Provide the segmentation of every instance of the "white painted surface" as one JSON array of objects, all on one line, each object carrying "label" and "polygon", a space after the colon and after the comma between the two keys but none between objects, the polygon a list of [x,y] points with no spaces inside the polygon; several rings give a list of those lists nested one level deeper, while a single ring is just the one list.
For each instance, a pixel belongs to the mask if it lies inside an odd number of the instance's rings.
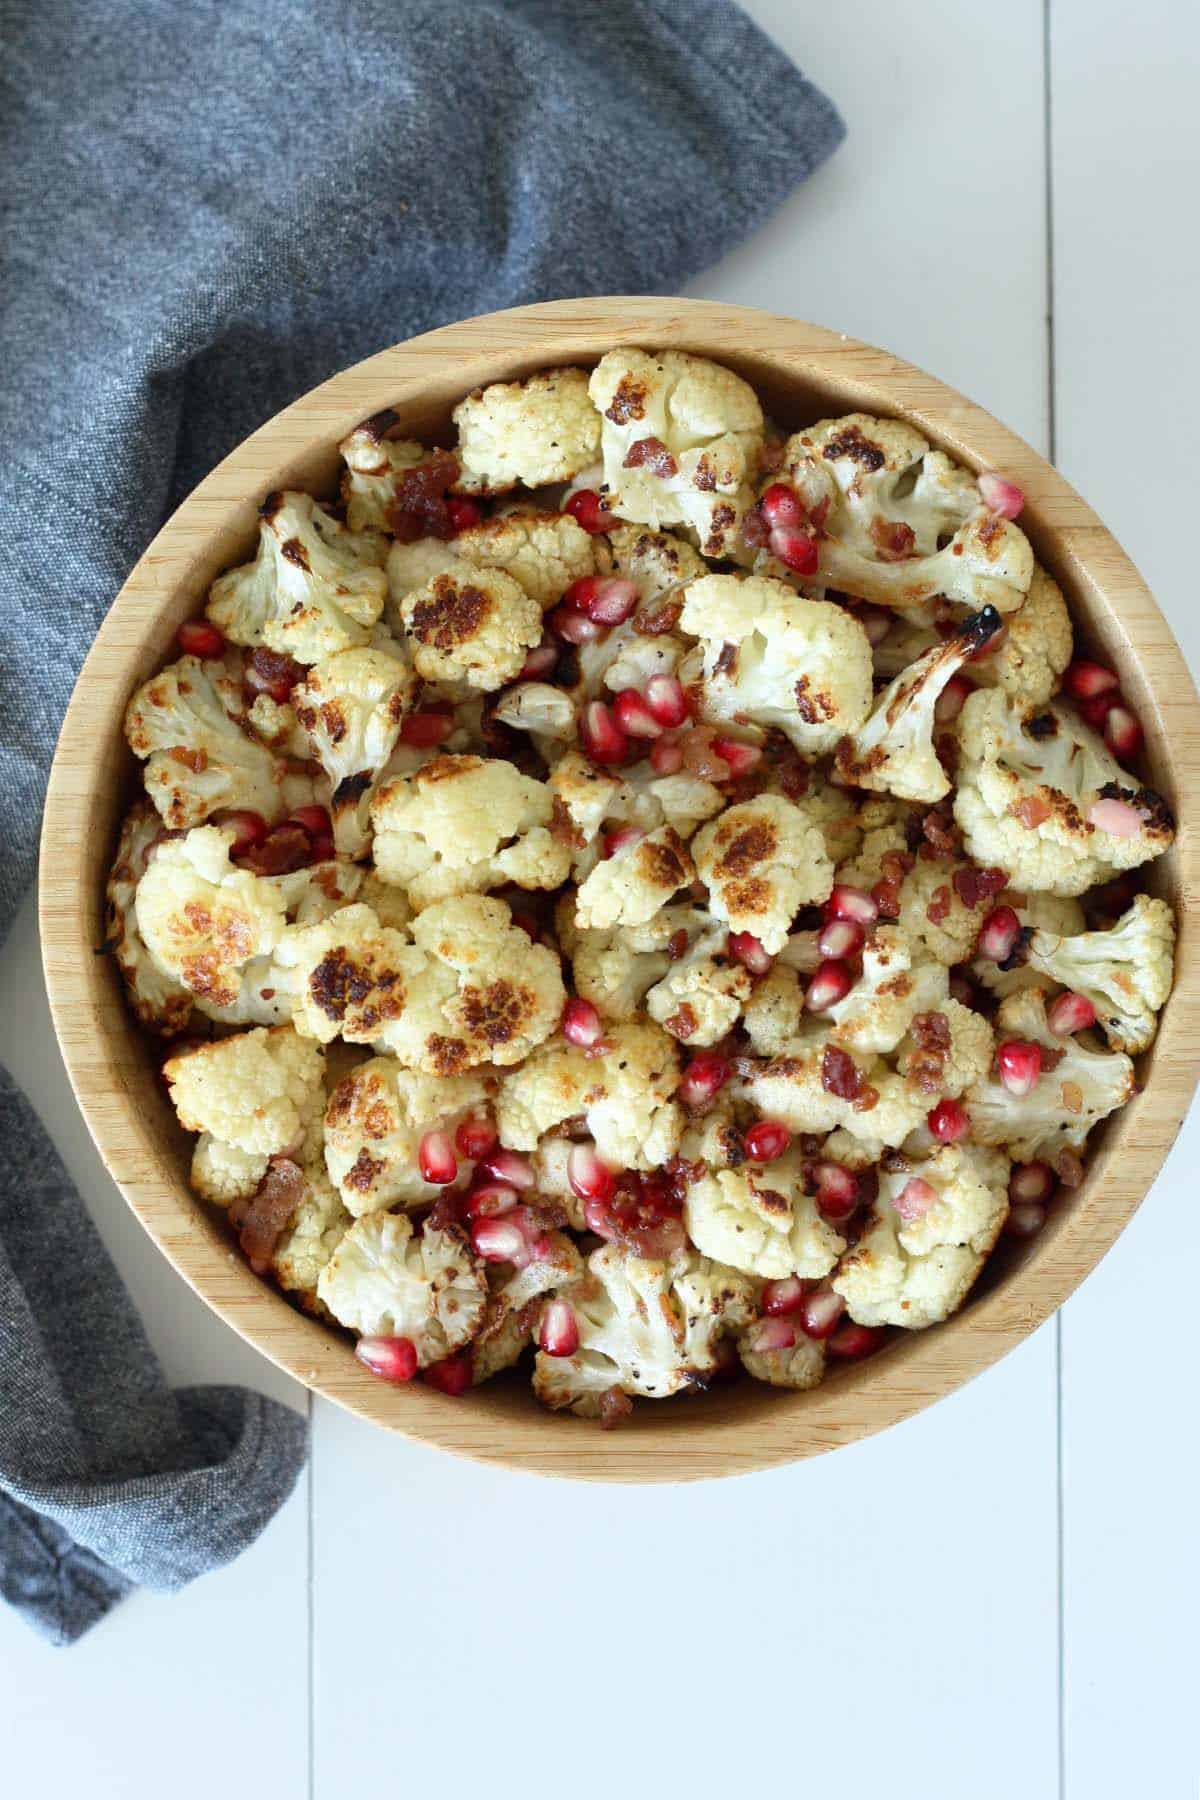
[{"label": "white painted surface", "polygon": [[[1058,1324],[938,1408],[879,1438],[805,1466],[703,1487],[603,1490],[484,1470],[394,1440],[318,1403],[310,1479],[245,1559],[177,1597],[136,1596],[70,1652],[51,1652],[0,1611],[6,1788],[117,1797],[264,1792],[329,1799],[391,1787],[520,1796],[541,1777],[564,1776],[580,1799],[678,1786],[698,1800],[749,1781],[837,1779],[843,1792],[913,1800],[1124,1796],[1133,1786],[1169,1800],[1195,1791],[1188,1683],[1197,1574],[1188,1529],[1191,1332],[1185,1306],[1146,1329],[1128,1322],[1162,1287],[1162,1248],[1197,1251],[1187,1154],[1200,1148],[1194,1123],[1140,1216],[1063,1317],[1062,1631],[1059,1608]],[[840,103],[852,129],[845,147],[760,236],[694,285],[696,292],[806,316],[892,348],[961,387],[1045,449],[1049,435],[1043,18],[1039,0],[927,0],[918,8],[845,0],[835,13],[785,0],[750,0],[749,9]],[[1111,0],[1051,0],[1058,458],[1138,558],[1192,655],[1188,440],[1200,366],[1191,338],[1198,284],[1192,201],[1200,149],[1190,85],[1200,27],[1184,0],[1149,0],[1131,17]],[[0,962],[0,1053],[40,1103],[175,1379],[246,1379],[302,1406],[303,1394],[205,1312],[144,1237],[100,1167],[67,1088],[50,1032],[28,908]],[[1137,350],[1138,381],[1121,378],[1124,352]]]}]

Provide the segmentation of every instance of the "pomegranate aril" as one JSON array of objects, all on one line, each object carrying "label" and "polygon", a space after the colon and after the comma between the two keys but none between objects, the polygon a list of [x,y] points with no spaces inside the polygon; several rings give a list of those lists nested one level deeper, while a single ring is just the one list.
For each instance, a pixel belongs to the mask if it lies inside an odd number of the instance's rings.
[{"label": "pomegranate aril", "polygon": [[1114,693],[1118,686],[1118,677],[1113,671],[1095,662],[1084,660],[1076,660],[1069,665],[1063,677],[1064,688],[1076,700],[1086,700],[1108,693]]},{"label": "pomegranate aril", "polygon": [[488,1175],[494,1179],[520,1189],[529,1189],[535,1185],[535,1176],[528,1158],[519,1152],[505,1148],[498,1148],[489,1152],[482,1160],[482,1166]]},{"label": "pomegranate aril", "polygon": [[607,627],[621,624],[631,616],[638,604],[638,591],[634,581],[621,577],[596,578],[596,583],[584,606],[587,616],[595,622]]},{"label": "pomegranate aril", "polygon": [[867,928],[878,920],[879,913],[878,904],[871,894],[859,888],[846,884],[839,884],[834,886],[825,905],[826,919],[845,919]]},{"label": "pomegranate aril", "polygon": [[1140,752],[1144,741],[1144,734],[1139,720],[1126,706],[1118,704],[1110,707],[1104,722],[1103,735],[1107,746],[1114,756],[1124,759],[1132,758]]},{"label": "pomegranate aril", "polygon": [[969,1115],[958,1100],[944,1099],[928,1113],[926,1123],[931,1134],[940,1142],[947,1144],[959,1142],[970,1134],[971,1126]]},{"label": "pomegranate aril", "polygon": [[798,1311],[799,1322],[806,1335],[819,1340],[827,1338],[835,1329],[845,1310],[845,1302],[841,1295],[832,1290],[818,1288],[806,1294]]},{"label": "pomegranate aril", "polygon": [[546,623],[552,632],[566,642],[577,646],[598,640],[603,634],[605,628],[585,614],[563,604],[553,610],[547,617]]},{"label": "pomegranate aril", "polygon": [[459,1153],[469,1160],[479,1160],[495,1147],[498,1133],[490,1120],[473,1116],[461,1121],[455,1132],[455,1144]]},{"label": "pomegranate aril", "polygon": [[458,1174],[458,1162],[449,1136],[444,1130],[431,1130],[422,1135],[418,1148],[418,1164],[423,1181],[437,1185],[448,1185],[456,1179]]},{"label": "pomegranate aril", "polygon": [[567,1003],[563,1016],[561,1030],[568,1042],[581,1049],[590,1050],[599,1044],[603,1036],[603,1022],[595,1006],[586,1000],[573,998]]},{"label": "pomegranate aril", "polygon": [[973,684],[961,675],[954,675],[945,685],[935,704],[934,713],[936,721],[943,724],[953,721],[961,712],[966,700],[974,690]]},{"label": "pomegranate aril", "polygon": [[1047,1023],[1051,1031],[1057,1035],[1066,1036],[1091,1027],[1096,1023],[1097,1015],[1095,1006],[1086,996],[1072,991],[1067,991],[1056,996],[1047,1009]]},{"label": "pomegranate aril", "polygon": [[573,1355],[579,1347],[579,1331],[574,1311],[566,1301],[556,1299],[549,1302],[543,1313],[539,1329],[539,1348],[546,1354],[553,1357],[565,1357]]},{"label": "pomegranate aril", "polygon": [[429,1385],[450,1396],[461,1396],[472,1384],[471,1360],[468,1352],[462,1351],[428,1366],[423,1373],[423,1379]]},{"label": "pomegranate aril", "polygon": [[795,1311],[799,1308],[805,1296],[805,1283],[798,1277],[794,1275],[782,1279],[767,1281],[764,1285],[760,1299],[763,1312],[770,1316],[783,1316]]},{"label": "pomegranate aril", "polygon": [[1042,1051],[1038,1044],[1020,1040],[1006,1040],[996,1049],[996,1058],[1000,1080],[1006,1089],[1016,1097],[1024,1097],[1030,1093],[1040,1076],[1042,1064]]},{"label": "pomegranate aril", "polygon": [[177,634],[177,640],[181,649],[185,654],[192,655],[204,660],[209,660],[220,657],[226,648],[226,640],[223,633],[207,619],[189,619],[181,625]]},{"label": "pomegranate aril", "polygon": [[1027,1238],[1036,1234],[1045,1223],[1046,1213],[1044,1206],[1035,1202],[1014,1204],[1011,1208],[1005,1223],[1005,1230],[1009,1235],[1020,1238]]},{"label": "pomegranate aril", "polygon": [[660,739],[653,744],[648,758],[656,775],[661,776],[673,775],[683,769],[684,755],[682,747],[677,743]]},{"label": "pomegranate aril", "polygon": [[1088,819],[1093,826],[1115,837],[1126,839],[1136,836],[1142,831],[1144,823],[1141,813],[1130,803],[1114,798],[1104,798],[1095,802],[1089,810]]},{"label": "pomegranate aril", "polygon": [[1006,905],[994,908],[985,918],[981,927],[977,944],[977,954],[999,964],[1007,961],[1012,955],[1020,938],[1021,928],[1019,916],[1012,907]]},{"label": "pomegranate aril", "polygon": [[1008,1189],[1012,1203],[1033,1203],[1044,1204],[1052,1197],[1055,1181],[1053,1172],[1045,1161],[1034,1161],[1015,1165],[1011,1172]]},{"label": "pomegranate aril", "polygon": [[727,945],[728,953],[752,974],[763,975],[769,972],[775,960],[765,949],[757,937],[747,932],[730,933]]},{"label": "pomegranate aril", "polygon": [[453,532],[457,534],[480,524],[483,516],[481,509],[475,501],[465,496],[448,495],[445,502],[446,509]]},{"label": "pomegranate aril", "polygon": [[806,990],[804,1004],[808,1011],[818,1013],[826,1011],[846,997],[853,985],[853,979],[845,963],[837,960],[826,960],[820,964]]},{"label": "pomegranate aril", "polygon": [[600,494],[593,489],[580,489],[570,496],[566,502],[563,510],[575,519],[582,529],[593,535],[601,534],[611,529],[617,522],[613,514],[608,511]]},{"label": "pomegranate aril", "polygon": [[519,1265],[528,1259],[528,1248],[525,1235],[518,1224],[508,1215],[476,1217],[471,1225],[471,1241],[476,1253],[489,1262],[509,1262]]},{"label": "pomegranate aril", "polygon": [[610,709],[603,702],[593,701],[585,707],[581,724],[581,738],[585,753],[593,762],[603,765],[620,763],[628,753],[628,738],[616,722]]},{"label": "pomegranate aril", "polygon": [[805,510],[795,489],[786,483],[778,482],[770,485],[763,494],[759,503],[763,515],[771,528],[800,527],[805,521]]},{"label": "pomegranate aril", "polygon": [[1111,693],[1104,693],[1077,701],[1079,712],[1085,721],[1096,730],[1102,730],[1109,713],[1117,702],[1117,694],[1115,690]]},{"label": "pomegranate aril", "polygon": [[860,1360],[874,1353],[886,1339],[886,1329],[868,1327],[848,1320],[831,1334],[827,1343],[828,1355],[844,1360]]},{"label": "pomegranate aril", "polygon": [[611,1171],[602,1163],[591,1145],[581,1143],[572,1146],[567,1158],[567,1179],[572,1192],[583,1201],[605,1201],[613,1194],[614,1177]]},{"label": "pomegranate aril", "polygon": [[743,1142],[746,1155],[751,1162],[762,1164],[769,1163],[781,1157],[787,1150],[791,1141],[791,1133],[788,1127],[776,1121],[759,1120],[745,1132]]},{"label": "pomegranate aril", "polygon": [[332,823],[327,809],[319,805],[308,805],[295,809],[289,816],[289,822],[297,824],[314,840],[332,837]]},{"label": "pomegranate aril", "polygon": [[336,856],[336,849],[332,836],[322,836],[312,839],[311,860],[314,864],[334,860]]},{"label": "pomegranate aril", "polygon": [[712,740],[712,749],[728,767],[729,773],[736,778],[747,773],[758,765],[762,757],[762,751],[760,747],[724,737],[717,737]]},{"label": "pomegranate aril", "polygon": [[626,689],[618,693],[613,704],[613,711],[618,725],[631,737],[656,739],[661,736],[664,727],[655,719],[644,697],[633,689]]},{"label": "pomegranate aril", "polygon": [[372,1374],[390,1382],[401,1383],[410,1381],[417,1372],[418,1360],[416,1348],[410,1339],[403,1337],[376,1337],[360,1337],[355,1347],[355,1356]]},{"label": "pomegranate aril", "polygon": [[403,722],[400,733],[400,742],[414,748],[432,748],[445,741],[454,730],[454,721],[450,712],[438,710],[411,713]]},{"label": "pomegranate aril", "polygon": [[509,1184],[494,1181],[481,1183],[471,1189],[466,1199],[466,1214],[469,1219],[493,1218],[510,1212],[519,1200],[517,1190]]},{"label": "pomegranate aril", "polygon": [[729,1077],[731,1070],[729,1062],[715,1052],[701,1052],[692,1058],[684,1073],[678,1089],[678,1097],[684,1105],[693,1110],[705,1107],[711,1102]]},{"label": "pomegranate aril", "polygon": [[915,1176],[908,1180],[893,1201],[894,1210],[905,1223],[912,1223],[924,1215],[937,1201],[937,1192],[930,1182]]},{"label": "pomegranate aril", "polygon": [[229,853],[234,857],[263,842],[268,834],[269,827],[262,815],[254,811],[246,809],[229,812],[220,821],[223,830],[233,828],[234,836]]},{"label": "pomegranate aril", "polygon": [[771,552],[790,569],[803,576],[810,576],[816,573],[819,565],[819,553],[816,539],[806,531],[793,526],[778,526],[771,530],[768,542]]},{"label": "pomegranate aril", "polygon": [[679,727],[687,720],[688,708],[686,693],[681,683],[674,675],[653,675],[645,686],[645,701],[653,717],[665,728]]},{"label": "pomegranate aril", "polygon": [[836,1223],[846,1219],[855,1211],[859,1202],[859,1180],[855,1172],[833,1161],[821,1161],[811,1166],[810,1173],[816,1187],[816,1202],[818,1209],[829,1222]]},{"label": "pomegranate aril", "polygon": [[544,643],[531,650],[520,672],[518,680],[533,680],[540,679],[551,673],[557,664],[559,652],[553,643]]},{"label": "pomegranate aril", "polygon": [[1025,498],[1023,489],[995,472],[985,472],[977,478],[980,495],[989,511],[1010,520],[1015,520],[1023,509]]},{"label": "pomegranate aril", "polygon": [[795,1326],[782,1317],[770,1317],[757,1321],[747,1332],[746,1347],[752,1354],[767,1354],[786,1350],[795,1347],[797,1337]]},{"label": "pomegranate aril", "polygon": [[606,859],[611,858],[627,847],[641,841],[646,833],[639,827],[630,825],[619,828],[602,836],[602,856]]},{"label": "pomegranate aril", "polygon": [[818,935],[817,947],[822,959],[841,960],[857,954],[862,949],[865,939],[864,927],[850,919],[836,918],[828,921]]}]

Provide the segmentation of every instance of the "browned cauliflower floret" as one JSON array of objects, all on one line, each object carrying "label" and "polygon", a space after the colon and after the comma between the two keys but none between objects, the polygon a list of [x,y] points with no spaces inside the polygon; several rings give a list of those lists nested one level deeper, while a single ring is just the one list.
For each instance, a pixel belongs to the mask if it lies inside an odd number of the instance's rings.
[{"label": "browned cauliflower floret", "polygon": [[458,431],[457,453],[462,472],[458,487],[465,492],[503,493],[520,484],[534,489],[567,481],[596,460],[599,449],[601,420],[589,397],[587,373],[582,369],[566,367],[541,371],[521,382],[498,383],[474,391],[455,408],[453,418]]},{"label": "browned cauliflower floret", "polygon": [[679,1056],[673,1040],[657,1026],[644,1020],[615,1024],[606,1032],[604,1053],[590,1056],[558,1037],[542,1046],[503,1081],[495,1114],[502,1142],[513,1149],[533,1150],[546,1133],[567,1119],[582,1114],[601,1158],[615,1168],[651,1169],[662,1166],[677,1149],[683,1124],[682,1110],[672,1097],[680,1080]]},{"label": "browned cauliflower floret", "polygon": [[385,434],[392,422],[386,414],[365,421],[339,445],[339,450],[346,466],[341,481],[341,490],[348,526],[352,532],[373,531],[390,532],[389,511],[396,502],[396,478],[419,466],[426,458],[427,452],[420,442],[391,438]]},{"label": "browned cauliflower floret", "polygon": [[416,684],[411,670],[401,658],[373,648],[344,650],[318,663],[293,691],[291,703],[314,757],[320,762],[332,786],[331,808],[335,842],[343,856],[363,856],[369,848],[368,807],[377,777],[397,745],[405,716],[412,707]]},{"label": "browned cauliflower floret", "polygon": [[405,1337],[414,1344],[420,1369],[445,1358],[473,1337],[483,1319],[487,1296],[485,1276],[463,1232],[455,1226],[438,1229],[427,1223],[418,1236],[408,1216],[376,1211],[356,1220],[340,1241],[318,1279],[317,1296],[339,1322],[363,1336]]},{"label": "browned cauliflower floret", "polygon": [[149,857],[163,839],[163,826],[155,809],[145,800],[138,800],[124,820],[106,890],[106,947],[112,950],[123,977],[131,1006],[139,1022],[162,1037],[176,1036],[186,1029],[193,1007],[193,994],[178,978],[162,968],[150,954],[138,926],[135,904],[136,888],[146,870]]},{"label": "browned cauliflower floret", "polygon": [[821,1215],[806,1183],[802,1159],[793,1151],[764,1168],[746,1164],[739,1168],[710,1171],[688,1185],[684,1214],[690,1238],[701,1252],[742,1272],[765,1279],[781,1279],[791,1275],[810,1280],[825,1276],[835,1265],[846,1244]]},{"label": "browned cauliflower floret", "polygon": [[149,862],[137,888],[136,913],[139,933],[156,964],[198,998],[220,1008],[234,1005],[241,992],[241,971],[247,963],[274,950],[287,925],[285,901],[278,884],[234,866],[229,858],[232,831],[206,826],[160,844]]},{"label": "browned cauliflower floret", "polygon": [[323,1052],[286,1025],[272,1029],[259,1028],[178,1054],[165,1063],[163,1072],[180,1122],[187,1130],[205,1133],[234,1149],[268,1156],[297,1141],[321,1102],[324,1065]]},{"label": "browned cauliflower floret", "polygon": [[166,668],[137,691],[126,712],[125,735],[136,756],[147,760],[144,776],[146,790],[166,825],[176,829],[202,824],[215,810],[249,808],[274,821],[283,809],[286,763],[243,729],[239,719],[242,704],[240,676],[223,662],[203,662],[187,655]]},{"label": "browned cauliflower floret", "polygon": [[487,1085],[479,1075],[434,1076],[405,1068],[391,1057],[379,1056],[355,1068],[334,1089],[325,1112],[325,1157],[328,1170],[350,1212],[357,1215],[398,1204],[408,1207],[434,1201],[440,1189],[422,1178],[418,1155],[421,1137],[429,1130],[453,1131],[464,1116],[487,1101]]},{"label": "browned cauliflower floret", "polygon": [[790,925],[800,907],[828,898],[834,879],[821,832],[808,824],[801,810],[779,795],[765,794],[730,808],[698,833],[693,844],[696,871],[709,890],[711,911],[735,932],[750,932],[770,954],[779,951],[786,942]]},{"label": "browned cauliflower floret", "polygon": [[489,1292],[482,1325],[470,1345],[472,1383],[477,1385],[516,1363],[527,1345],[532,1341],[543,1295],[583,1278],[584,1264],[572,1240],[559,1230],[543,1232],[532,1259],[519,1269],[507,1264],[488,1265]]},{"label": "browned cauliflower floret", "polygon": [[484,691],[496,690],[518,674],[530,649],[541,640],[542,610],[513,577],[497,569],[484,569],[456,560],[424,585],[409,592],[399,604],[399,617],[408,640],[417,672],[428,681],[465,682],[469,687]]},{"label": "browned cauliflower floret", "polygon": [[453,980],[453,991],[441,1004],[436,1029],[419,1038],[415,1019],[402,1026],[393,1047],[400,1059],[445,1075],[487,1062],[505,1066],[518,1063],[555,1031],[566,999],[557,955],[513,924],[509,907],[492,897],[466,895],[428,906],[412,923],[413,938],[440,974]]},{"label": "browned cauliflower floret", "polygon": [[1036,564],[1027,599],[1018,612],[1007,615],[1004,631],[971,667],[970,676],[975,685],[1001,687],[1021,706],[1042,706],[1055,694],[1072,655],[1073,636],[1069,612],[1060,587],[1041,566]]},{"label": "browned cauliflower floret", "polygon": [[706,574],[707,566],[696,550],[684,539],[665,532],[652,531],[641,526],[622,524],[607,534],[616,570],[622,576],[633,580],[638,589],[641,615],[645,621],[654,623],[654,636],[668,632],[677,621],[684,585]]},{"label": "browned cauliflower floret", "polygon": [[635,841],[623,845],[606,859],[599,861],[579,887],[576,896],[576,922],[581,929],[600,929],[619,924],[634,926],[644,925],[683,887],[693,881],[696,871],[686,846],[672,826],[664,825]]}]

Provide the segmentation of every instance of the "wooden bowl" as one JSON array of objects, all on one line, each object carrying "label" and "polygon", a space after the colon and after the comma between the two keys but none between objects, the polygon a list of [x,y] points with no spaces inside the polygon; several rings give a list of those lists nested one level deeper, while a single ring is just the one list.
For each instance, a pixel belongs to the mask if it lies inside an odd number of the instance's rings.
[{"label": "wooden bowl", "polygon": [[749,309],[678,298],[602,298],[524,307],[445,327],[380,353],[317,388],[259,429],[200,484],[154,540],[119,594],[83,667],[62,728],[49,784],[42,841],[40,919],[46,977],[56,1030],[78,1101],[108,1169],[141,1221],[186,1281],[241,1335],[308,1387],[387,1427],[471,1457],[547,1473],[600,1479],[673,1481],[743,1472],[813,1455],[886,1427],[951,1391],[1016,1345],[1062,1303],[1113,1242],[1154,1179],[1192,1098],[1200,1007],[1200,953],[1189,910],[1200,876],[1197,826],[1183,813],[1173,853],[1152,866],[1149,883],[1174,903],[1180,926],[1176,983],[1152,1053],[1141,1066],[1147,1091],[1098,1132],[1083,1188],[1056,1201],[1044,1232],[1024,1246],[1009,1240],[968,1305],[941,1327],[901,1336],[868,1362],[835,1370],[816,1391],[790,1394],[749,1381],[694,1399],[640,1407],[618,1433],[540,1410],[524,1381],[502,1379],[456,1401],[421,1385],[389,1387],[359,1367],[347,1338],[303,1316],[250,1272],[221,1226],[187,1189],[188,1146],[156,1077],[154,1052],[126,1009],[114,960],[98,953],[104,937],[101,896],[120,817],[138,781],[120,729],[129,695],[168,659],[178,624],[199,608],[214,576],[253,553],[259,501],[276,487],[334,491],[338,442],[364,417],[394,407],[406,435],[445,437],[453,404],[476,385],[563,363],[593,364],[613,344],[682,348],[725,362],[751,381],[778,422],[788,428],[855,409],[904,417],[968,467],[1001,469],[1026,491],[1022,527],[1069,597],[1079,637],[1115,668],[1146,729],[1149,778],[1177,810],[1200,780],[1200,711],[1190,674],[1156,604],[1120,547],[1068,484],[1022,441],[954,391],[889,354],[811,325]]}]

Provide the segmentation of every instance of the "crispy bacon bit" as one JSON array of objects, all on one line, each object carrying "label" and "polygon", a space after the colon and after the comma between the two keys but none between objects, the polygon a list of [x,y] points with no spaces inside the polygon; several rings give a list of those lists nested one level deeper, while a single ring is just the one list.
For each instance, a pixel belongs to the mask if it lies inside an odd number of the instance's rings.
[{"label": "crispy bacon bit", "polygon": [[664,1021],[664,1028],[680,1041],[685,1041],[693,1036],[697,1030],[699,1021],[693,1008],[688,1003],[683,1003],[676,1012]]},{"label": "crispy bacon bit", "polygon": [[906,1078],[909,1087],[922,1094],[935,1095],[940,1091],[944,1076],[945,1054],[939,1050],[918,1050],[911,1053],[907,1061]]},{"label": "crispy bacon bit", "polygon": [[884,880],[898,886],[914,868],[916,859],[910,854],[900,851],[888,851],[882,856],[880,866]]},{"label": "crispy bacon bit", "polygon": [[952,879],[954,887],[964,905],[973,908],[983,901],[1002,891],[1006,887],[1008,879],[1006,872],[998,868],[981,869],[973,864],[967,864],[956,871]]},{"label": "crispy bacon bit", "polygon": [[686,928],[680,927],[671,936],[666,945],[666,953],[671,960],[677,961],[686,954],[689,944],[689,938]]},{"label": "crispy bacon bit", "polygon": [[948,805],[931,808],[921,819],[921,832],[924,839],[935,851],[947,855],[952,854],[958,849],[959,837]]},{"label": "crispy bacon bit", "polygon": [[769,528],[761,512],[756,508],[751,508],[744,516],[742,523],[743,540],[747,548],[757,550],[765,548],[769,535]]},{"label": "crispy bacon bit", "polygon": [[951,888],[947,885],[940,885],[932,894],[926,908],[927,919],[934,924],[941,924],[949,914],[952,904]]},{"label": "crispy bacon bit", "polygon": [[827,1045],[823,1052],[821,1072],[822,1086],[831,1095],[852,1102],[861,1097],[864,1087],[862,1072],[845,1050],[833,1045]]},{"label": "crispy bacon bit", "polygon": [[601,1393],[599,1400],[599,1421],[602,1429],[609,1430],[616,1428],[633,1412],[633,1401],[622,1389],[615,1385]]},{"label": "crispy bacon bit", "polygon": [[257,875],[272,876],[290,873],[309,865],[314,859],[314,841],[301,825],[286,823],[272,830],[267,837],[239,857],[239,866]]},{"label": "crispy bacon bit", "polygon": [[447,451],[435,449],[426,461],[395,476],[395,497],[386,510],[387,522],[395,538],[401,543],[411,543],[427,536],[447,541],[455,535],[456,527],[447,499],[447,491],[459,478],[459,466],[455,457]]},{"label": "crispy bacon bit", "polygon": [[907,523],[889,521],[877,515],[871,520],[870,535],[881,560],[892,562],[904,560],[912,556],[915,545],[915,533]]},{"label": "crispy bacon bit", "polygon": [[289,698],[293,688],[303,680],[307,671],[289,655],[271,650],[264,646],[257,646],[250,654],[246,661],[243,679],[246,687],[256,694],[264,693],[279,704],[285,703]]},{"label": "crispy bacon bit", "polygon": [[652,474],[661,478],[668,478],[678,474],[678,463],[666,445],[656,437],[648,436],[637,440],[633,443],[624,459],[623,466],[628,469],[644,467]]},{"label": "crispy bacon bit", "polygon": [[951,1046],[951,1034],[949,1024],[943,1012],[932,1011],[915,1015],[910,1026],[910,1033],[915,1043],[923,1050],[947,1052]]},{"label": "crispy bacon bit", "polygon": [[1025,829],[1034,830],[1041,826],[1051,815],[1052,807],[1042,794],[1033,794],[1013,802],[1008,810]]},{"label": "crispy bacon bit", "polygon": [[1081,1185],[1084,1177],[1084,1167],[1081,1157],[1073,1150],[1066,1147],[1057,1153],[1054,1160],[1054,1170],[1064,1188],[1073,1189]]},{"label": "crispy bacon bit", "polygon": [[252,1268],[260,1276],[268,1269],[279,1239],[291,1220],[306,1191],[307,1183],[302,1170],[294,1161],[278,1155],[270,1162],[266,1173],[255,1194],[247,1199],[235,1200],[229,1208],[229,1217],[239,1234],[239,1243]]}]

